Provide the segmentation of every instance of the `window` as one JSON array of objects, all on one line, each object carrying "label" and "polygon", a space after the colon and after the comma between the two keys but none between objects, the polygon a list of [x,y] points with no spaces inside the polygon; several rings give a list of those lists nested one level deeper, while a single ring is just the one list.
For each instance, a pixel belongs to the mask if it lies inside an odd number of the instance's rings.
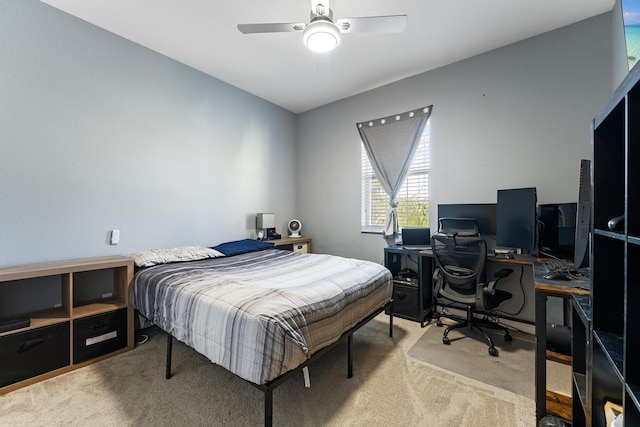
[{"label": "window", "polygon": [[[397,209],[399,226],[428,226],[429,202],[430,143],[430,119],[426,124],[418,147],[405,181],[398,195],[399,205]],[[362,202],[361,232],[382,232],[384,228],[386,219],[386,213],[389,206],[389,198],[382,188],[369,161],[365,148],[362,146]]]}]

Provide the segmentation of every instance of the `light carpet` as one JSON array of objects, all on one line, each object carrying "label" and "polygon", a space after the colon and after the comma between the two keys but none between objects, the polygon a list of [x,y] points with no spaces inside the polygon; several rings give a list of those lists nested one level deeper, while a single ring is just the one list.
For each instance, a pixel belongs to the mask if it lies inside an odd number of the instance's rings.
[{"label": "light carpet", "polygon": [[451,341],[450,345],[443,344],[442,339],[445,327],[438,327],[434,324],[427,329],[423,335],[408,352],[409,356],[465,376],[533,399],[535,388],[535,369],[535,342],[533,337],[516,331],[512,333],[513,340],[509,342],[505,341],[503,333],[488,332],[500,354],[496,357],[489,355],[487,342],[480,335],[465,328],[452,330],[448,336]]},{"label": "light carpet", "polygon": [[[274,426],[511,426],[535,426],[535,405],[532,399],[437,367],[408,356],[408,351],[426,331],[417,323],[395,318],[394,338],[388,338],[388,317],[381,314],[355,333],[353,341],[354,359],[354,377],[346,378],[346,342],[340,345],[310,366],[311,388],[305,388],[302,375],[292,378],[273,392]],[[174,342],[172,380],[164,379],[166,334],[152,330],[149,341],[131,351],[75,371],[15,391],[0,397],[0,426],[258,426],[263,425],[263,393],[227,371],[215,365],[182,343]]]}]

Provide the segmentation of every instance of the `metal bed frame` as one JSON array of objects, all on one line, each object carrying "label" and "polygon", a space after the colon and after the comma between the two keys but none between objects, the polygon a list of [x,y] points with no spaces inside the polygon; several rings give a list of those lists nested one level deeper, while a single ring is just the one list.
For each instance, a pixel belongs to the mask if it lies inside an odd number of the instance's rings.
[{"label": "metal bed frame", "polygon": [[[264,423],[265,427],[271,427],[273,420],[273,390],[285,382],[295,374],[301,371],[316,360],[331,350],[339,344],[345,339],[347,339],[347,377],[351,378],[353,374],[352,334],[382,312],[386,310],[389,315],[389,337],[393,337],[393,298],[382,307],[379,308],[342,335],[336,342],[318,351],[295,369],[291,370],[264,384],[256,384],[243,379],[243,380],[264,392]],[[171,378],[171,363],[173,336],[167,332],[166,376],[166,380]]]}]

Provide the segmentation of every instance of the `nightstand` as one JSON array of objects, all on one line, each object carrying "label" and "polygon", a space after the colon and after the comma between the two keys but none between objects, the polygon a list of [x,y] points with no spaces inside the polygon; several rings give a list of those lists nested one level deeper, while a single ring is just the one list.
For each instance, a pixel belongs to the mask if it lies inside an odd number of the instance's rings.
[{"label": "nightstand", "polygon": [[291,250],[295,252],[308,253],[312,253],[312,239],[309,237],[286,237],[279,239],[271,241],[275,244],[276,248],[286,250]]}]

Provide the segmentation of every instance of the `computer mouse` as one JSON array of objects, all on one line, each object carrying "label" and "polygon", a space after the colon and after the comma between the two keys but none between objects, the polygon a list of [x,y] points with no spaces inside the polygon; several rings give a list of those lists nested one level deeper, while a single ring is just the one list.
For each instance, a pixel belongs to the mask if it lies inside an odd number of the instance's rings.
[{"label": "computer mouse", "polygon": [[568,276],[562,273],[553,272],[549,272],[543,276],[545,278],[543,279],[552,280],[557,280],[566,281],[571,280]]}]

